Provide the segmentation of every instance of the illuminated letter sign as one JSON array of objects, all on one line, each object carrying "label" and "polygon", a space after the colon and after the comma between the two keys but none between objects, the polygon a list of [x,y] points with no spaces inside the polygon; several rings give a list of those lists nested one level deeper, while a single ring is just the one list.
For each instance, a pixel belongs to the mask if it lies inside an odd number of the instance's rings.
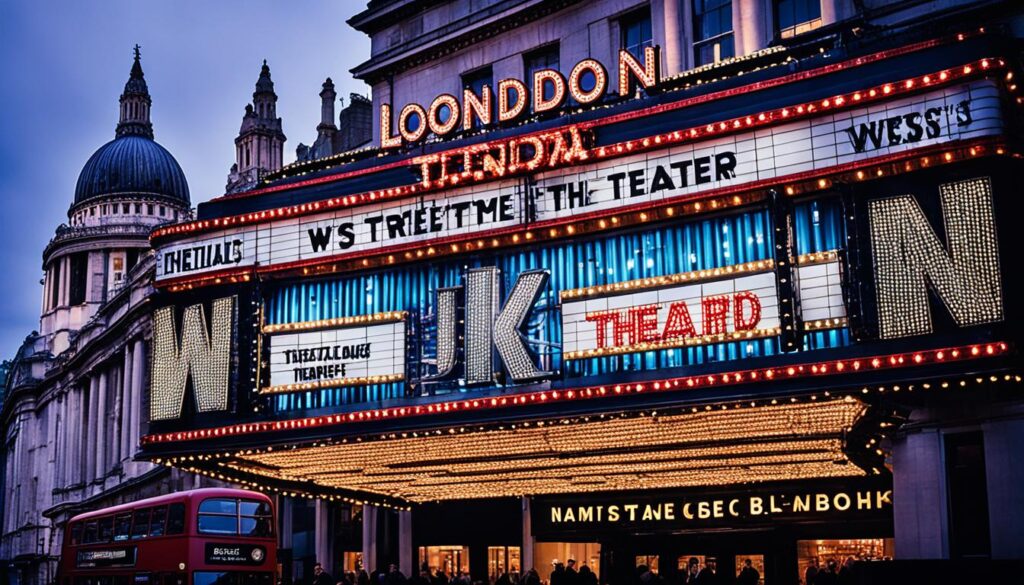
[{"label": "illuminated letter sign", "polygon": [[[465,275],[466,302],[465,313],[465,383],[470,384],[492,383],[495,369],[493,358],[496,350],[513,382],[524,382],[541,379],[552,374],[536,367],[521,336],[521,329],[548,280],[548,272],[543,270],[527,271],[521,273],[499,312],[500,270],[494,267],[484,267],[470,270]],[[455,371],[457,308],[458,287],[438,290],[437,373],[426,379],[440,379]]]},{"label": "illuminated letter sign", "polygon": [[[588,57],[580,61],[572,69],[568,79],[558,70],[544,69],[534,72],[532,80],[502,79],[494,92],[485,85],[479,95],[468,89],[463,91],[461,104],[456,96],[443,94],[434,99],[428,108],[414,102],[407,104],[399,111],[396,136],[392,128],[392,104],[385,103],[380,105],[380,149],[394,148],[423,139],[428,129],[436,136],[449,135],[461,124],[461,130],[471,130],[475,119],[483,124],[511,122],[525,112],[527,104],[532,104],[532,110],[535,114],[561,109],[570,94],[578,104],[587,105],[598,102],[603,98],[608,86],[608,73],[602,64]],[[618,59],[618,88],[620,96],[630,96],[636,87],[647,89],[660,84],[660,47],[644,47],[642,61],[627,51],[621,49]],[[593,77],[593,84],[588,90],[583,87],[585,73]],[[497,96],[497,117],[493,117],[493,93]],[[441,107],[447,108],[448,118],[440,120]],[[416,120],[415,129],[410,122],[414,116]],[[550,89],[550,97],[545,97],[546,89]]]},{"label": "illuminated letter sign", "polygon": [[948,252],[936,234],[914,197],[908,195],[871,201],[869,207],[871,241],[874,257],[880,338],[888,339],[931,333],[932,325],[928,294],[928,282],[960,327],[1000,321],[1004,317],[991,185],[987,178],[979,178],[940,186],[940,195]]},{"label": "illuminated letter sign", "polygon": [[207,328],[205,311],[200,303],[184,309],[179,346],[173,307],[165,307],[155,310],[153,318],[153,369],[151,387],[150,414],[151,420],[165,420],[179,418],[182,413],[187,381],[190,374],[198,413],[227,410],[229,373],[235,315],[236,296],[213,300],[211,328]]}]

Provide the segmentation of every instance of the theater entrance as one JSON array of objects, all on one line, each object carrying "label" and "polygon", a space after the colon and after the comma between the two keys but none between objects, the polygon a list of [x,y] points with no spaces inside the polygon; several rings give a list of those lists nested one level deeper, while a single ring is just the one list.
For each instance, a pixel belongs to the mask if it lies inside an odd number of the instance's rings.
[{"label": "theater entrance", "polygon": [[840,481],[818,480],[733,489],[568,495],[532,498],[531,517],[536,550],[548,543],[595,543],[600,552],[600,582],[616,585],[653,582],[642,574],[650,571],[668,584],[683,583],[688,572],[714,571],[717,582],[769,585],[805,582],[808,569],[838,571],[844,562],[891,559],[893,554],[893,534],[891,490],[888,478],[859,478]]}]

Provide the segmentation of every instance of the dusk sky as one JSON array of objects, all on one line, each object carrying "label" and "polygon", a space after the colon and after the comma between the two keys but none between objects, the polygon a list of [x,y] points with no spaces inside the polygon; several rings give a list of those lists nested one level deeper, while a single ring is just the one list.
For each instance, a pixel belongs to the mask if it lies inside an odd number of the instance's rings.
[{"label": "dusk sky", "polygon": [[320,113],[318,92],[325,77],[332,77],[341,98],[352,92],[370,95],[367,85],[352,79],[348,70],[369,57],[369,39],[346,25],[346,19],[366,6],[363,0],[218,0],[110,0],[99,3],[64,0],[1,0],[0,5],[0,124],[0,216],[0,296],[5,302],[0,318],[0,359],[11,358],[27,334],[39,327],[41,254],[58,225],[66,221],[79,171],[94,150],[113,138],[118,116],[118,98],[129,75],[134,43],[142,46],[142,64],[153,101],[152,114],[155,138],[177,158],[188,179],[193,205],[222,194],[229,168],[234,161],[234,140],[264,57],[270,65],[286,136],[285,163],[293,161],[297,144],[313,142]]}]

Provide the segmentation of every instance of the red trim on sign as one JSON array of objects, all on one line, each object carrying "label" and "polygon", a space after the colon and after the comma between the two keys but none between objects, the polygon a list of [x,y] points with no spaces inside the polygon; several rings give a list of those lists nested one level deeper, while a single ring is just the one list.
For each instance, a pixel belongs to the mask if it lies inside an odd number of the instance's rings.
[{"label": "red trim on sign", "polygon": [[784,380],[821,377],[870,371],[893,370],[940,363],[972,360],[1006,354],[1010,348],[1005,341],[847,359],[810,362],[783,366],[741,370],[725,373],[679,377],[656,381],[581,387],[516,394],[506,396],[456,400],[424,405],[365,410],[350,413],[285,420],[239,424],[198,430],[149,435],[142,438],[142,445],[163,444],[224,437],[332,426],[386,419],[405,418],[454,412],[513,408],[547,403],[570,402],[652,392],[666,392]]},{"label": "red trim on sign", "polygon": [[[381,257],[424,248],[437,248],[529,232],[542,234],[543,230],[639,212],[676,206],[694,201],[702,201],[745,193],[752,193],[769,187],[800,183],[844,174],[867,168],[907,161],[921,157],[961,150],[976,155],[988,152],[989,147],[1003,145],[1004,137],[998,135],[965,141],[955,141],[820,169],[672,198],[633,204],[562,218],[461,235],[449,236],[400,244],[370,251],[365,250],[337,255],[264,266],[250,266],[245,272],[253,271],[262,276],[278,276],[301,270],[316,272],[332,264],[356,259]],[[158,288],[176,290],[219,284],[234,273],[229,270],[210,274],[190,275],[163,280],[154,283]],[[934,166],[959,161],[962,157],[952,157],[947,161],[941,156],[934,162]],[[441,257],[459,253],[455,251],[438,251],[430,257]],[[557,239],[571,237],[571,234],[560,234]],[[540,240],[552,239],[539,235]],[[524,240],[521,244],[528,244],[531,240]],[[1000,154],[997,147],[992,152]],[[614,224],[606,229],[614,229]],[[709,207],[708,212],[716,210]]]}]

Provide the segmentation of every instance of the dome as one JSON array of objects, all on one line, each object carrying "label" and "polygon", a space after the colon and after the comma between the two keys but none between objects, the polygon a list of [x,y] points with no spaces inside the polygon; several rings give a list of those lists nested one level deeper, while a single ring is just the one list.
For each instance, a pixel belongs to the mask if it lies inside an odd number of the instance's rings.
[{"label": "dome", "polygon": [[143,136],[130,134],[118,137],[99,148],[86,163],[80,174],[76,187],[74,204],[78,205],[91,199],[116,194],[142,194],[163,196],[188,207],[190,203],[189,191],[185,176],[179,164],[167,150],[151,139]]}]

